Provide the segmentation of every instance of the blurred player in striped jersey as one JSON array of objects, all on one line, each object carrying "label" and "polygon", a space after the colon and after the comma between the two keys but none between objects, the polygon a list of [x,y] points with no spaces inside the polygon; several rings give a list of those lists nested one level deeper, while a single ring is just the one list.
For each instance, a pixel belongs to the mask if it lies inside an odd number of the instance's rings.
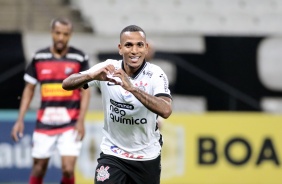
[{"label": "blurred player in striped jersey", "polygon": [[71,22],[67,19],[61,18],[56,18],[51,23],[51,33],[53,41],[53,45],[42,49],[36,52],[26,70],[24,77],[26,84],[22,95],[18,118],[11,132],[13,140],[18,141],[23,136],[24,128],[24,117],[27,110],[33,97],[36,85],[39,84],[41,93],[41,104],[37,114],[36,124],[32,139],[33,143],[32,153],[33,163],[32,171],[30,177],[29,184],[42,184],[47,168],[49,159],[56,147],[61,156],[62,162],[62,177],[61,184],[75,184],[74,172],[75,164],[80,152],[85,131],[84,128],[84,118],[87,110],[90,97],[90,90],[82,90],[78,89],[73,91],[65,91],[61,86],[62,80],[72,74],[85,70],[89,68],[88,57],[81,51],[71,46],[68,46],[68,42],[71,37],[73,26]]}]

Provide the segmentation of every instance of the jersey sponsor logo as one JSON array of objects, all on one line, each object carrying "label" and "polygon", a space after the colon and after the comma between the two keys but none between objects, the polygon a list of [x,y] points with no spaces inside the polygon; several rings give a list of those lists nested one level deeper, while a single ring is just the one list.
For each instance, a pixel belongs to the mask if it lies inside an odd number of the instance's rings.
[{"label": "jersey sponsor logo", "polygon": [[134,125],[147,124],[147,119],[145,118],[140,118],[128,117],[124,117],[126,116],[126,112],[124,110],[120,110],[119,108],[112,105],[110,105],[110,116],[111,120],[115,123],[116,122],[122,123],[120,124]]},{"label": "jersey sponsor logo", "polygon": [[109,179],[110,175],[110,173],[108,171],[110,167],[109,166],[103,167],[105,166],[101,166],[100,168],[96,170],[97,172],[97,178],[96,176],[97,180],[98,181],[102,181],[102,182],[108,179]]},{"label": "jersey sponsor logo", "polygon": [[128,104],[117,102],[111,99],[110,100],[111,104],[119,108],[133,110],[134,108],[134,106],[130,104]]},{"label": "jersey sponsor logo", "polygon": [[67,91],[63,89],[61,83],[53,83],[51,84],[43,84],[41,88],[41,91],[42,97],[69,97],[73,95],[73,91]]},{"label": "jersey sponsor logo", "polygon": [[71,121],[71,117],[70,117],[66,108],[67,107],[47,107],[44,111],[44,112],[40,120],[43,124],[52,125],[60,125],[68,123]]},{"label": "jersey sponsor logo", "polygon": [[52,70],[48,69],[42,69],[41,72],[42,75],[47,74],[51,74],[52,72]]},{"label": "jersey sponsor logo", "polygon": [[125,151],[116,146],[111,146],[110,148],[112,152],[116,153],[117,155],[121,155],[128,158],[141,159],[145,156],[133,154]]},{"label": "jersey sponsor logo", "polygon": [[165,78],[164,74],[161,74],[159,77],[163,79],[164,83],[164,88],[165,92],[168,92],[168,81],[166,77]]}]

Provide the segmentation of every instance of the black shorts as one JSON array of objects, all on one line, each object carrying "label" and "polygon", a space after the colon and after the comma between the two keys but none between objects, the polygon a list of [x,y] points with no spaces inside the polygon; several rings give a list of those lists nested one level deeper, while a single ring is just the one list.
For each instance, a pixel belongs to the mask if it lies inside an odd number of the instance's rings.
[{"label": "black shorts", "polygon": [[98,165],[96,168],[94,182],[96,184],[160,184],[161,166],[161,156],[158,156],[156,159],[147,161],[138,161],[122,159],[114,156],[108,155],[101,153],[98,161]]}]

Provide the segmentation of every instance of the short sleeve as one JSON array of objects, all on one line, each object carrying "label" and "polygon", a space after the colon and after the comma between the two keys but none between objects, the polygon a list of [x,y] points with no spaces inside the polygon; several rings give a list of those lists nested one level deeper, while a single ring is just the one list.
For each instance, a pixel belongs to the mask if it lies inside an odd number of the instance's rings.
[{"label": "short sleeve", "polygon": [[79,71],[84,71],[89,69],[89,59],[88,55],[84,55],[84,58],[82,63],[81,64],[81,70]]},{"label": "short sleeve", "polygon": [[31,62],[28,65],[25,72],[24,76],[24,80],[29,83],[34,84],[38,83],[37,82],[37,75],[35,65],[35,59],[33,58]]},{"label": "short sleeve", "polygon": [[169,82],[167,77],[163,70],[159,67],[157,67],[155,71],[157,71],[156,72],[153,78],[154,81],[153,86],[153,95],[156,96],[165,96],[171,98],[171,96],[169,86]]}]

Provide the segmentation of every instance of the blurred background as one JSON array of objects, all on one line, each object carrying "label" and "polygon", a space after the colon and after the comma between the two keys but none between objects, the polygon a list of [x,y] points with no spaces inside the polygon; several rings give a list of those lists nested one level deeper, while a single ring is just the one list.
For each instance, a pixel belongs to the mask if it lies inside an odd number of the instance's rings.
[{"label": "blurred background", "polygon": [[[121,59],[118,53],[119,33],[126,25],[137,24],[146,31],[148,41],[152,48],[151,62],[161,66],[168,76],[173,99],[173,115],[163,122],[161,130],[165,140],[162,159],[163,169],[161,183],[182,184],[281,184],[282,176],[279,172],[282,156],[282,54],[282,0],[0,0],[0,92],[1,97],[0,112],[0,183],[27,183],[32,162],[30,156],[30,141],[35,119],[35,111],[39,107],[40,97],[38,91],[32,102],[30,110],[26,116],[26,134],[20,143],[16,144],[10,140],[10,130],[17,117],[19,104],[24,84],[23,76],[26,65],[30,62],[32,56],[38,49],[52,44],[50,33],[50,21],[57,17],[68,17],[74,24],[74,33],[69,44],[81,49],[89,55],[91,65],[109,58]],[[83,150],[77,166],[77,183],[82,184],[92,183],[99,149],[103,116],[101,97],[98,90],[94,89],[87,118],[87,136],[85,137]],[[45,181],[51,183],[58,183],[60,176],[60,161],[55,153]]]}]

